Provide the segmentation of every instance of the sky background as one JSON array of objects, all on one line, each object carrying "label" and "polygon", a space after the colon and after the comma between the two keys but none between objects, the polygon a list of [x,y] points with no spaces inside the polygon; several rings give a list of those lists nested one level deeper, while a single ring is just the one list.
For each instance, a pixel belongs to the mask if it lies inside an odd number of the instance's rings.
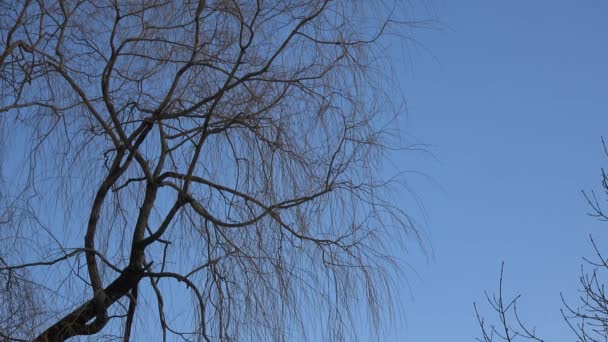
[{"label": "sky background", "polygon": [[433,1],[428,10],[440,20],[433,28],[414,31],[417,44],[391,48],[392,58],[404,60],[397,73],[408,103],[408,115],[401,125],[408,139],[427,144],[431,154],[398,154],[392,159],[403,169],[422,171],[433,181],[412,175],[408,180],[424,205],[424,215],[413,209],[430,239],[427,256],[413,253],[401,255],[413,268],[406,270],[410,285],[402,287],[404,325],[395,327],[389,334],[389,341],[472,341],[480,335],[473,309],[474,300],[486,309],[483,292],[497,290],[501,261],[505,262],[506,295],[521,294],[519,308],[522,315],[548,341],[570,341],[574,339],[561,317],[560,291],[575,302],[582,256],[592,256],[589,234],[608,252],[608,223],[599,222],[586,215],[589,209],[580,190],[600,190],[601,167],[608,165],[608,158],[602,154],[601,135],[608,135],[608,1],[590,0],[570,1],[480,1]]},{"label": "sky background", "polygon": [[[409,185],[417,198],[404,194],[401,203],[418,221],[421,229],[428,237],[424,253],[415,248],[399,256],[408,265],[404,270],[407,278],[395,300],[396,305],[402,305],[403,320],[384,331],[386,340],[415,342],[472,341],[480,334],[472,304],[476,300],[482,309],[490,308],[484,298],[484,291],[497,291],[501,261],[505,263],[505,297],[522,294],[519,307],[522,317],[547,341],[574,341],[560,314],[562,292],[575,305],[582,257],[594,254],[588,238],[591,233],[608,257],[608,222],[599,222],[586,214],[590,210],[580,190],[600,190],[601,167],[608,166],[601,144],[601,135],[608,137],[608,0],[550,1],[412,0],[418,18],[434,17],[438,21],[413,32],[416,42],[410,41],[404,46],[395,41],[386,51],[397,64],[395,73],[408,104],[408,113],[400,122],[405,141],[426,144],[429,153],[404,151],[391,155],[396,169],[418,171],[408,175]],[[485,310],[488,321],[498,321]]]}]

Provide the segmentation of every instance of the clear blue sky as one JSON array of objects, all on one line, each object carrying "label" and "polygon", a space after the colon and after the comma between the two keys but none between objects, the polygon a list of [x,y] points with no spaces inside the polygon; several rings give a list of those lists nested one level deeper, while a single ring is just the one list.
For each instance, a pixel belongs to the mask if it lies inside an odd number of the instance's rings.
[{"label": "clear blue sky", "polygon": [[[431,239],[432,257],[427,261],[415,253],[403,256],[414,269],[407,271],[411,285],[403,287],[405,325],[391,332],[390,341],[472,341],[478,334],[472,303],[483,302],[483,291],[497,289],[500,264],[504,260],[507,294],[521,293],[520,312],[547,341],[573,341],[560,315],[560,292],[575,299],[582,257],[592,253],[588,238],[590,232],[608,252],[608,223],[597,222],[586,215],[588,209],[580,190],[599,189],[600,168],[608,164],[601,147],[601,135],[608,136],[608,2],[597,0],[561,1],[478,1],[433,1],[433,10],[440,22],[440,30],[416,30],[415,37],[422,46],[410,46],[399,76],[408,102],[409,114],[402,126],[410,138],[429,145],[436,159],[423,155],[394,158],[399,167],[421,171],[432,177],[437,184],[412,175],[409,180],[425,206],[426,220],[423,227]],[[394,48],[396,58],[403,52]]]}]

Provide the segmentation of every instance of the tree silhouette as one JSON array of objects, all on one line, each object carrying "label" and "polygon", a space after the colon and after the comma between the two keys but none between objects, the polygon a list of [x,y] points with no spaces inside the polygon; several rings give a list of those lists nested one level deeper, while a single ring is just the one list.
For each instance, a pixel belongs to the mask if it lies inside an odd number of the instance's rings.
[{"label": "tree silhouette", "polygon": [[317,0],[251,1],[186,1],[154,0],[60,1],[26,0],[2,2],[0,65],[0,147],[0,303],[0,334],[9,340],[59,341],[78,336],[119,337],[128,340],[136,329],[167,338],[180,336],[187,340],[291,339],[296,336],[306,338],[310,324],[328,339],[346,339],[362,306],[377,328],[383,305],[390,304],[397,264],[389,253],[409,239],[420,239],[407,215],[391,200],[392,181],[381,178],[379,171],[386,149],[398,148],[390,124],[401,107],[388,91],[394,79],[383,53],[382,37],[391,32],[401,35],[416,23],[397,20],[403,12],[398,3]]}]

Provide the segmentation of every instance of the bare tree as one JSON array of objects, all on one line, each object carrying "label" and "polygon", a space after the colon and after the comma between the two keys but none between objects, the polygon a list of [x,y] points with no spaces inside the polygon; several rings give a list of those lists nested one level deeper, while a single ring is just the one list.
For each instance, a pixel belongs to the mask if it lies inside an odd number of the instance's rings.
[{"label": "bare tree", "polygon": [[523,340],[543,342],[536,334],[535,329],[528,327],[521,319],[518,311],[517,302],[521,296],[517,295],[512,299],[506,299],[503,294],[503,283],[504,261],[501,266],[498,294],[490,296],[486,291],[485,296],[487,301],[497,318],[498,323],[488,323],[481,313],[476,303],[474,303],[474,308],[478,324],[481,331],[481,337],[475,340],[482,342],[490,342],[503,341],[510,342]]},{"label": "bare tree", "polygon": [[598,248],[594,239],[590,237],[591,243],[596,254],[597,260],[585,259],[588,265],[592,266],[593,270],[589,272],[582,266],[579,280],[580,284],[578,305],[569,304],[562,295],[562,300],[564,307],[562,314],[567,324],[580,342],[604,342],[608,341],[608,296],[606,293],[606,272],[608,269],[607,261],[602,255]]},{"label": "bare tree", "polygon": [[[603,254],[591,235],[590,241],[593,248],[594,258],[583,258],[587,267],[591,267],[590,271],[582,265],[579,280],[579,292],[577,305],[568,302],[562,293],[561,299],[564,307],[561,311],[562,316],[578,342],[608,342],[608,295],[606,287],[608,280],[608,259]],[[479,341],[489,342],[497,340],[504,341],[514,341],[518,338],[538,341],[542,341],[535,333],[533,329],[527,328],[520,319],[517,310],[517,301],[520,296],[508,302],[503,301],[502,289],[503,277],[503,272],[501,267],[500,284],[498,296],[490,297],[486,294],[488,302],[497,315],[499,323],[489,325],[480,313],[476,304],[474,306],[477,320],[481,330],[482,337]],[[604,221],[608,221],[608,215],[603,207],[602,202],[595,191],[587,192],[583,191],[583,195],[590,207],[589,216]],[[608,176],[602,168],[601,183],[604,199],[608,198]],[[605,155],[608,156],[608,149],[603,138],[602,143]]]},{"label": "bare tree", "polygon": [[[591,270],[582,267],[579,279],[580,284],[578,305],[569,304],[562,295],[563,304],[562,315],[569,326],[580,342],[608,342],[608,295],[605,290],[608,282],[608,261],[599,248],[591,235],[590,240],[594,253],[594,258],[583,258],[586,264]],[[582,192],[590,207],[588,215],[601,221],[608,221],[608,217],[596,191]],[[601,185],[604,199],[608,198],[608,176],[602,168],[601,175]],[[608,149],[602,137],[602,143],[605,155],[608,156]]]},{"label": "bare tree", "polygon": [[[608,294],[606,290],[606,271],[608,271],[608,260],[601,253],[594,239],[590,238],[597,260],[584,258],[585,262],[592,267],[593,271],[588,271],[582,266],[579,280],[580,284],[578,305],[569,304],[563,294],[561,299],[564,307],[561,311],[562,316],[578,342],[608,342]],[[536,334],[535,329],[531,328],[524,323],[520,317],[517,306],[520,294],[509,300],[505,299],[503,295],[503,264],[501,271],[498,295],[489,296],[486,292],[486,300],[496,317],[488,322],[474,302],[474,308],[481,335],[477,340],[483,342],[510,341],[545,341]]]},{"label": "bare tree", "polygon": [[317,0],[249,1],[227,0],[205,1],[139,0],[73,1],[1,1],[0,96],[0,303],[0,335],[7,340],[63,341],[72,337],[130,338],[135,328],[161,337],[191,340],[284,340],[318,336],[338,340],[348,338],[364,307],[376,329],[381,315],[390,304],[398,264],[390,255],[408,239],[420,239],[407,215],[392,201],[391,182],[379,177],[385,150],[399,147],[390,125],[401,107],[385,90],[394,79],[383,53],[382,37],[392,31],[404,36],[417,23],[401,21],[405,9],[398,3]]}]

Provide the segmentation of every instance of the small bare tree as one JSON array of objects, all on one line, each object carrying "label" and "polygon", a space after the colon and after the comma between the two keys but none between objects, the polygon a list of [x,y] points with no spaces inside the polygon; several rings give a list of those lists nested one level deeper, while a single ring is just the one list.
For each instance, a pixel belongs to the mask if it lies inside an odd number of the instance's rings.
[{"label": "small bare tree", "polygon": [[507,342],[520,341],[531,341],[544,342],[536,334],[535,329],[530,328],[524,323],[520,317],[517,306],[520,295],[515,296],[513,299],[506,299],[503,293],[503,282],[504,262],[501,267],[498,293],[491,296],[486,292],[485,297],[492,310],[497,317],[497,323],[487,322],[480,312],[476,303],[474,303],[474,308],[476,316],[481,332],[481,337],[475,340],[482,342],[492,342],[503,341]]},{"label": "small bare tree", "polygon": [[376,328],[385,304],[390,304],[397,264],[390,254],[408,238],[420,239],[407,216],[391,199],[391,182],[382,179],[379,172],[386,149],[398,147],[389,127],[400,105],[385,91],[392,81],[381,39],[397,23],[401,37],[412,22],[396,21],[403,13],[400,3],[316,0],[247,1],[231,0],[101,0],[23,0],[1,2],[0,92],[0,337],[10,340],[61,341],[74,337],[122,338],[149,335],[190,340],[287,340],[319,336],[337,340],[349,337],[363,307]]},{"label": "small bare tree", "polygon": [[[590,270],[581,267],[579,297],[578,305],[569,304],[562,296],[564,307],[562,314],[567,323],[580,342],[608,342],[608,295],[605,290],[608,282],[608,261],[591,235],[590,240],[594,253],[594,258],[583,258]],[[590,207],[589,215],[601,221],[608,221],[608,217],[596,191],[582,192]],[[602,168],[601,175],[601,185],[604,199],[608,198],[608,176]],[[602,143],[605,154],[608,158],[608,149],[602,137]]]},{"label": "small bare tree", "polygon": [[[605,273],[608,269],[608,259],[603,257],[594,239],[590,237],[591,243],[595,252],[597,260],[584,259],[587,264],[592,266],[593,270],[589,271],[582,267],[579,279],[580,284],[578,305],[569,304],[563,295],[561,299],[564,307],[560,312],[567,325],[574,334],[577,342],[608,342],[608,295],[606,287],[607,278]],[[496,314],[495,319],[488,321],[480,311],[476,303],[474,303],[474,308],[481,335],[477,340],[481,342],[511,341],[546,341],[537,335],[535,329],[531,328],[523,322],[518,311],[519,294],[509,301],[503,295],[503,265],[501,270],[498,294],[490,296],[486,293],[486,299],[491,309]]]},{"label": "small bare tree", "polygon": [[579,301],[578,305],[574,306],[566,301],[562,295],[562,300],[564,307],[562,314],[567,324],[580,342],[608,342],[608,295],[606,292],[606,271],[608,271],[608,260],[604,258],[598,248],[594,239],[590,237],[591,243],[596,254],[597,260],[584,259],[594,270],[588,271],[581,267],[581,274],[579,278],[580,285],[579,294]]},{"label": "small bare tree", "polygon": [[[578,342],[608,342],[608,295],[606,287],[608,280],[608,259],[604,256],[591,235],[590,241],[594,251],[595,259],[583,258],[586,265],[592,267],[591,272],[582,265],[579,280],[580,285],[578,305],[573,305],[567,301],[563,295],[561,299],[564,307],[561,311],[562,316]],[[491,298],[486,294],[487,299],[491,307],[498,315],[498,324],[488,324],[480,313],[476,304],[474,306],[477,320],[481,330],[482,338],[477,340],[485,342],[500,341],[530,340],[543,341],[536,335],[534,330],[527,328],[520,319],[517,310],[517,302],[519,296],[508,302],[503,301],[502,289],[503,273],[501,268],[499,294]],[[602,205],[595,191],[582,192],[591,209],[588,215],[602,221],[608,221],[608,215]],[[608,176],[603,169],[601,184],[604,197],[608,199]],[[605,155],[608,156],[608,149],[603,138],[602,141]]]}]

